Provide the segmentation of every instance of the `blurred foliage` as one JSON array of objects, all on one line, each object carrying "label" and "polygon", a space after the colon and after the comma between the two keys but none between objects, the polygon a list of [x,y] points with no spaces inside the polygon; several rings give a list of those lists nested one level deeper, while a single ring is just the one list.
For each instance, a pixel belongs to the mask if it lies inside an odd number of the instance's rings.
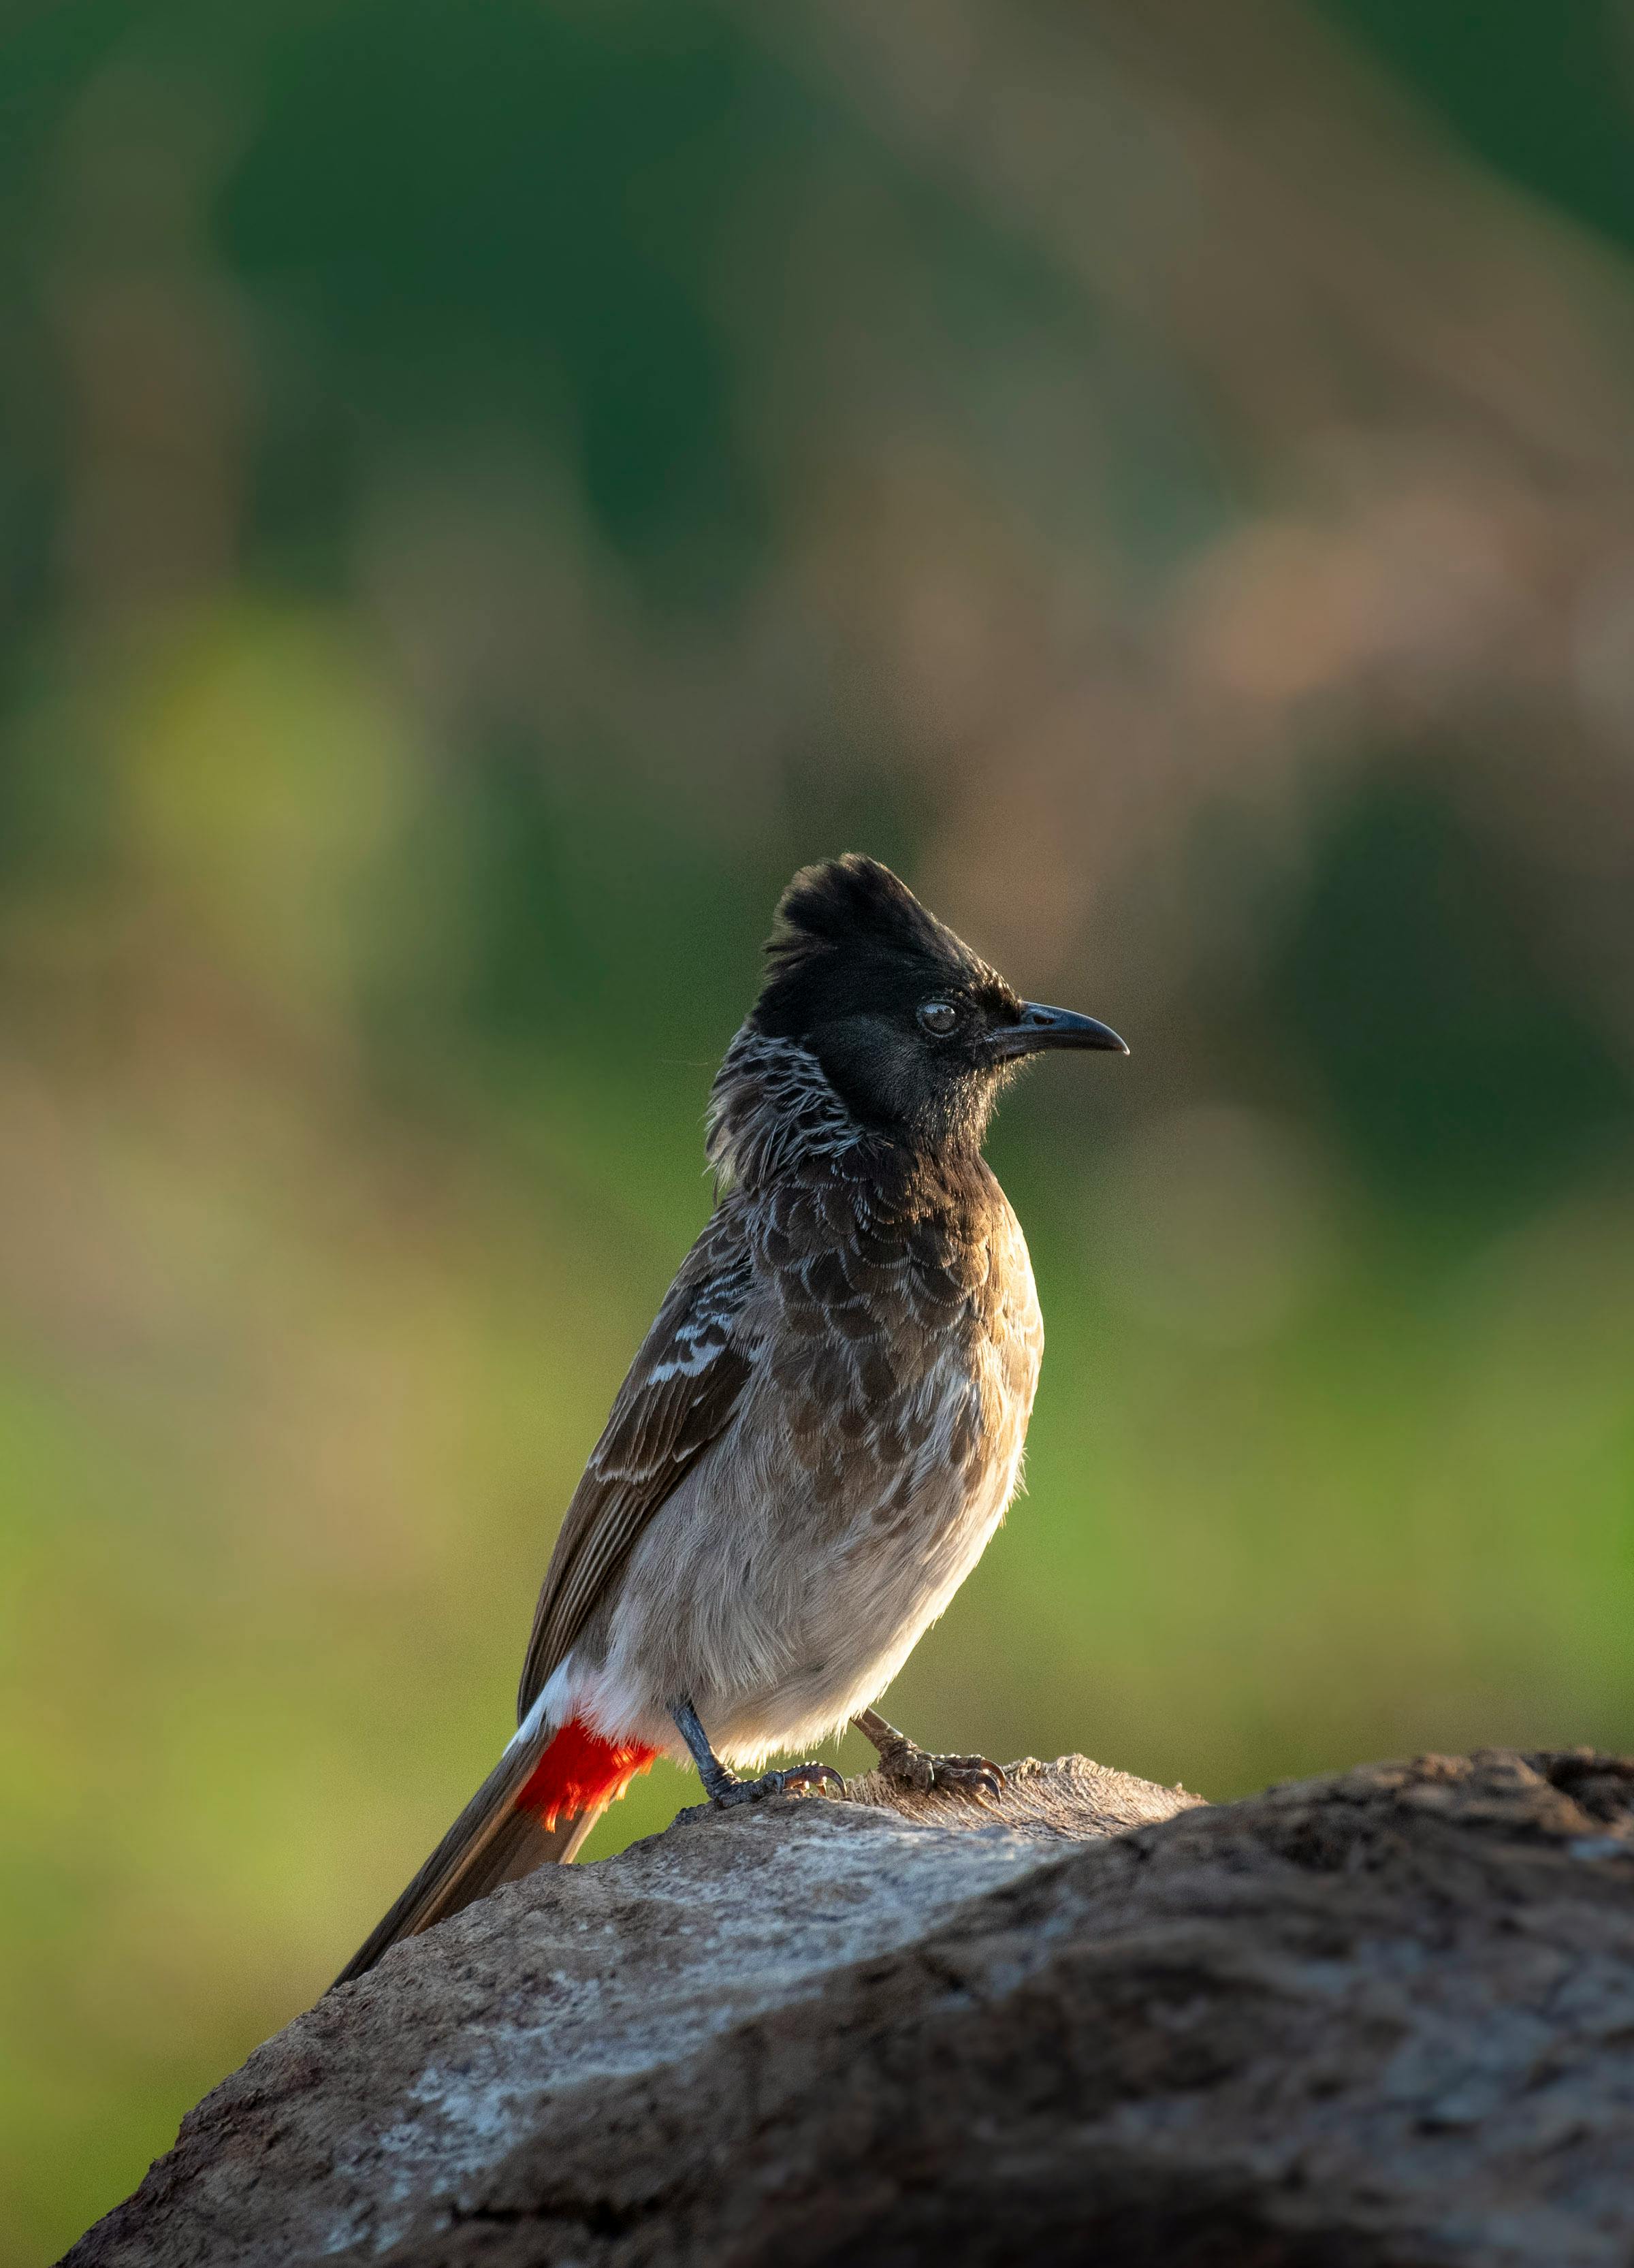
[{"label": "blurred foliage", "polygon": [[[1490,1742],[1634,1743],[1625,1652],[1634,1589],[1634,554],[1628,10],[1277,0],[734,6],[700,0],[243,0],[234,8],[77,0],[13,16],[0,52],[0,1604],[5,1631],[0,2261],[40,2261],[131,2185],[195,2097],[320,1989],[482,1773],[499,1740],[549,1538],[629,1354],[707,1203],[699,1140],[709,1075],[750,997],[770,902],[796,863],[851,845],[887,857],[1029,990],[1106,1013],[1134,1041],[1129,1064],[1047,1066],[1005,1107],[993,1152],[1031,1235],[1050,1334],[1026,1499],[889,1704],[925,1740],[1004,1755],[1072,1748],[1219,1796],[1374,1753]],[[595,1852],[662,1824],[688,1784],[661,1766],[598,1829]]]}]

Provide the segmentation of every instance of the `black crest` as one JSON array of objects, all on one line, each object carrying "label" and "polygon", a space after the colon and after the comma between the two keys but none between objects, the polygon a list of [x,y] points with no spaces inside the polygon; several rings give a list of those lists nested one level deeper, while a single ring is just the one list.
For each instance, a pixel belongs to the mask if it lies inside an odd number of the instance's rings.
[{"label": "black crest", "polygon": [[800,870],[786,887],[776,910],[774,932],[765,948],[776,968],[810,952],[872,941],[888,949],[933,955],[946,952],[969,958],[961,942],[923,906],[907,885],[884,864],[857,853],[847,853],[838,858],[814,864]]},{"label": "black crest", "polygon": [[809,866],[796,873],[780,900],[766,950],[770,968],[754,1018],[760,1028],[774,1035],[797,1036],[839,1015],[864,1007],[882,1010],[916,1000],[939,985],[996,991],[1014,1002],[1010,988],[949,929],[925,909],[905,883],[882,863],[855,852]]}]

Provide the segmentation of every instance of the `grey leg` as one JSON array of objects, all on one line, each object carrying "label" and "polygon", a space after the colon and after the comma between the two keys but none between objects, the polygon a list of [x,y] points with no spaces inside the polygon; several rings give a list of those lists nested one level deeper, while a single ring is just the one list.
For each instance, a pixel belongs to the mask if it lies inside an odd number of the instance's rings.
[{"label": "grey leg", "polygon": [[718,1808],[731,1808],[761,1800],[772,1794],[822,1793],[830,1783],[837,1795],[844,1795],[844,1779],[833,1766],[821,1763],[807,1763],[784,1770],[769,1771],[751,1781],[741,1780],[716,1756],[691,1702],[684,1698],[673,1705],[671,1714],[696,1763],[706,1793]]},{"label": "grey leg", "polygon": [[946,1756],[925,1752],[873,1709],[860,1712],[851,1721],[879,1751],[880,1771],[889,1779],[919,1793],[936,1791],[997,1797],[1006,1782],[1003,1769],[985,1757]]},{"label": "grey leg", "polygon": [[712,1800],[724,1801],[732,1789],[741,1785],[732,1771],[715,1755],[690,1700],[682,1700],[673,1705],[671,1713],[693,1757],[705,1791]]}]

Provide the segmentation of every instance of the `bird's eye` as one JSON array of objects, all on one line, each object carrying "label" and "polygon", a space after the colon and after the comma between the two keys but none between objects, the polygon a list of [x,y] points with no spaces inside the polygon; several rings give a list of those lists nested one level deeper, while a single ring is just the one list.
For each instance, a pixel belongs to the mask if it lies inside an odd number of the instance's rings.
[{"label": "bird's eye", "polygon": [[917,1012],[919,1023],[928,1032],[936,1036],[945,1036],[954,1028],[959,1020],[959,1009],[953,1002],[934,998],[922,1005]]}]

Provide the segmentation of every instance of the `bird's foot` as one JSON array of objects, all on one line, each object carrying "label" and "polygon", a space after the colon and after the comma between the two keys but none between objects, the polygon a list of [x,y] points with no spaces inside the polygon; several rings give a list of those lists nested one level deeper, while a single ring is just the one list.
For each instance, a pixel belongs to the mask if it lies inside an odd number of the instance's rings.
[{"label": "bird's foot", "polygon": [[879,1769],[886,1778],[900,1787],[919,1793],[946,1793],[975,1799],[985,1796],[997,1799],[1007,1782],[1002,1767],[983,1756],[931,1754],[904,1737],[880,1751]]},{"label": "bird's foot", "polygon": [[752,1780],[740,1780],[715,1753],[691,1701],[684,1697],[673,1704],[671,1713],[697,1766],[705,1793],[715,1808],[732,1808],[779,1794],[803,1795],[832,1792],[843,1799],[846,1787],[841,1773],[827,1763],[811,1762],[765,1773]]},{"label": "bird's foot", "polygon": [[708,1789],[712,1804],[718,1808],[734,1808],[780,1794],[807,1795],[831,1793],[843,1799],[846,1788],[843,1777],[833,1766],[822,1762],[807,1762],[789,1768],[769,1771],[752,1780],[739,1779],[722,1770],[722,1778]]}]

